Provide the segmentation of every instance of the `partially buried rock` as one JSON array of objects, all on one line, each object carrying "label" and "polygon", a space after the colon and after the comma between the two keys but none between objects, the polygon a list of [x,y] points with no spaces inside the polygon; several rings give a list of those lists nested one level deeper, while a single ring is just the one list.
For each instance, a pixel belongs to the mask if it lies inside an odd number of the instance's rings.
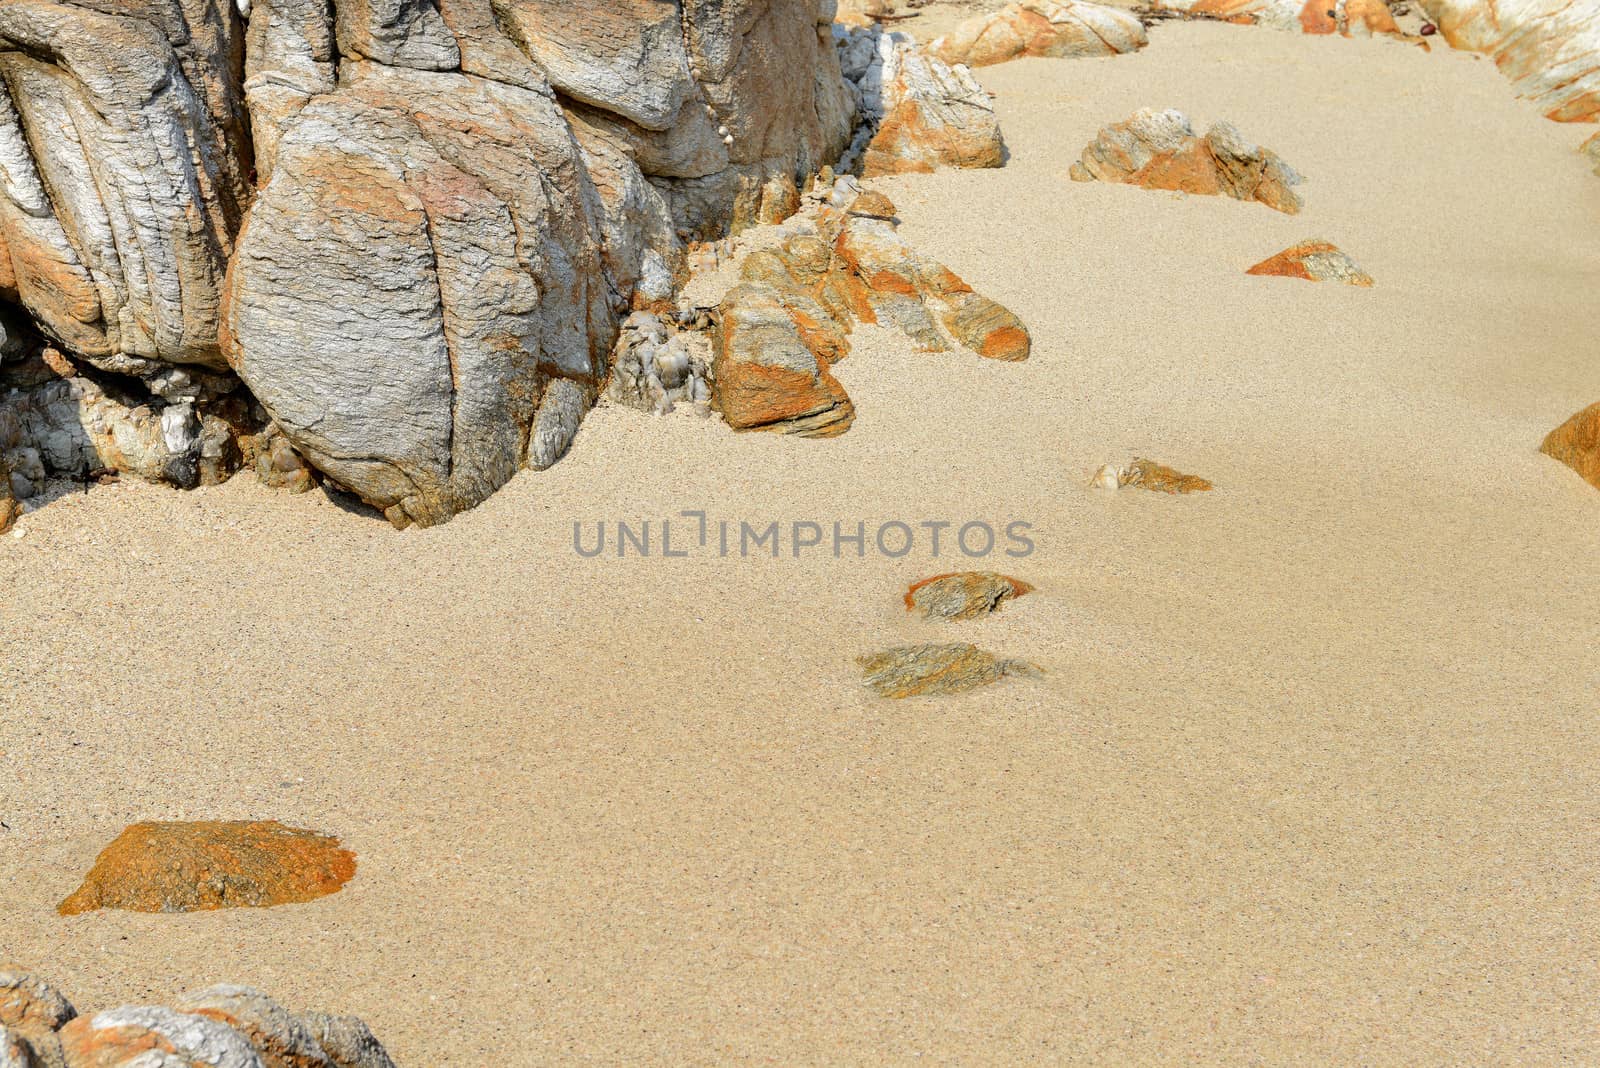
[{"label": "partially buried rock", "polygon": [[101,853],[81,886],[58,906],[64,916],[104,908],[116,908],[144,912],[192,912],[237,907],[265,907],[309,901],[338,891],[356,872],[355,854],[340,847],[337,839],[311,831],[287,827],[277,822],[150,822],[131,825]]},{"label": "partially buried rock", "polygon": [[964,620],[983,616],[995,611],[1005,602],[1031,592],[1034,587],[1022,581],[999,573],[984,571],[970,571],[937,575],[911,585],[904,596],[907,611],[920,610],[926,619]]},{"label": "partially buried rock", "polygon": [[1195,135],[1187,117],[1176,110],[1143,109],[1125,122],[1104,127],[1096,139],[1085,148],[1080,161],[1072,166],[1070,175],[1074,181],[1101,181],[1202,195],[1224,195],[1243,201],[1256,201],[1288,214],[1298,213],[1303,203],[1292,188],[1304,180],[1274,153],[1248,140],[1230,123],[1218,122],[1202,138]]},{"label": "partially buried rock", "polygon": [[972,67],[994,64],[1021,57],[1093,57],[1135,52],[1149,42],[1141,21],[1128,11],[1098,4],[1063,0],[1021,0],[996,11],[969,19],[948,34],[932,41],[927,50],[947,64],[965,64]]},{"label": "partially buried rock", "polygon": [[882,696],[897,699],[914,696],[958,694],[991,684],[1008,675],[1038,678],[1042,673],[1038,667],[1026,661],[998,658],[970,643],[905,645],[861,657],[856,661],[864,669],[864,682]]},{"label": "partially buried rock", "polygon": [[1246,273],[1252,275],[1289,277],[1321,282],[1335,282],[1358,287],[1372,287],[1375,280],[1358,266],[1351,257],[1331,243],[1321,240],[1309,240],[1300,243],[1249,268]]},{"label": "partially buried rock", "polygon": [[10,966],[0,968],[0,1024],[23,1034],[56,1030],[76,1016],[76,1011],[67,999],[51,985],[24,971]]},{"label": "partially buried rock", "polygon": [[1592,485],[1600,489],[1600,403],[1596,403],[1579,412],[1549,434],[1542,443],[1540,451],[1570,467]]},{"label": "partially buried rock", "polygon": [[1593,164],[1596,175],[1600,175],[1600,133],[1596,133],[1580,146],[1580,150]]},{"label": "partially buried rock", "polygon": [[222,1023],[201,1016],[182,1013],[158,1006],[127,1006],[80,1017],[65,1026],[60,1033],[61,1049],[70,1068],[262,1068],[266,1067],[244,1036]]},{"label": "partially buried rock", "polygon": [[1136,459],[1127,466],[1105,465],[1096,474],[1090,485],[1096,488],[1115,489],[1129,486],[1171,494],[1184,494],[1214,489],[1212,482],[1198,476],[1183,474],[1171,468],[1147,459]]}]

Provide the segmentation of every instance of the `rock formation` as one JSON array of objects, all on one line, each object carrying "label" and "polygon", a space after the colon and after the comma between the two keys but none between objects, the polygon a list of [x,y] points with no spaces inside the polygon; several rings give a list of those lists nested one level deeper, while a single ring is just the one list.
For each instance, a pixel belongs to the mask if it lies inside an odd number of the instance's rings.
[{"label": "rock formation", "polygon": [[1600,122],[1600,5],[1570,0],[1419,0],[1451,47],[1488,54],[1521,96],[1535,102],[1550,119],[1567,122]]},{"label": "rock formation", "polygon": [[969,571],[936,575],[912,584],[905,594],[904,600],[907,611],[920,611],[927,619],[966,620],[990,614],[1006,602],[1032,592],[1033,587],[1025,582],[999,573],[983,571]]},{"label": "rock formation", "polygon": [[1031,344],[1026,330],[1013,313],[975,292],[948,268],[919,254],[897,234],[893,205],[882,194],[863,190],[848,175],[809,194],[807,208],[767,235],[766,246],[750,253],[739,266],[739,282],[722,296],[714,338],[713,401],[735,429],[768,429],[811,436],[834,436],[848,429],[855,410],[830,368],[850,352],[849,334],[856,322],[897,326],[924,352],[966,351],[981,357],[1010,361],[1026,360]]},{"label": "rock formation", "polygon": [[1184,494],[1207,491],[1214,488],[1211,482],[1198,476],[1183,474],[1172,468],[1147,459],[1136,459],[1127,465],[1104,465],[1096,474],[1091,483],[1092,487],[1113,490],[1130,486],[1170,494]]},{"label": "rock formation", "polygon": [[1156,10],[1179,12],[1197,17],[1320,35],[1335,34],[1346,37],[1365,37],[1377,35],[1403,36],[1385,0],[1157,0]]},{"label": "rock formation", "polygon": [[1249,141],[1230,123],[1220,122],[1213,125],[1203,138],[1195,135],[1187,117],[1175,110],[1143,109],[1127,121],[1108,126],[1085,148],[1080,162],[1074,164],[1070,175],[1074,181],[1106,181],[1204,195],[1226,195],[1238,200],[1255,200],[1284,213],[1296,214],[1303,203],[1292,189],[1303,179],[1271,151]]},{"label": "rock formation", "polygon": [[269,821],[140,823],[130,826],[100,854],[82,885],[58,906],[64,916],[104,908],[145,912],[186,912],[238,907],[264,907],[309,901],[338,891],[355,873],[355,856],[331,837]]},{"label": "rock formation", "polygon": [[928,53],[948,64],[964,64],[971,67],[990,65],[1021,57],[1090,57],[1135,52],[1149,43],[1146,31],[1137,17],[1125,10],[1077,0],[1022,0],[990,13],[969,19],[949,34],[936,38],[928,46]]},{"label": "rock formation", "polygon": [[1546,437],[1540,448],[1541,452],[1567,465],[1592,485],[1600,489],[1600,403],[1596,403],[1575,414]]},{"label": "rock formation", "polygon": [[865,176],[929,172],[943,167],[986,168],[1000,167],[1005,159],[1003,141],[990,97],[966,68],[952,67],[920,48],[907,36],[878,29],[853,30],[835,27],[840,66],[863,122],[840,164],[841,171],[859,171]]},{"label": "rock formation", "polygon": [[1374,286],[1374,279],[1360,268],[1346,253],[1327,241],[1314,239],[1301,242],[1247,269],[1246,273],[1252,275],[1289,277],[1321,282],[1325,281],[1360,287]]},{"label": "rock formation", "polygon": [[1042,673],[1036,665],[1018,659],[1002,659],[968,643],[904,645],[857,658],[862,669],[864,682],[881,696],[898,699],[915,696],[959,694],[991,684],[1006,676],[1039,677]]},{"label": "rock formation", "polygon": [[394,1068],[392,1060],[364,1022],[354,1017],[292,1013],[259,991],[244,986],[220,985],[180,997],[172,1006],[125,1006],[81,1017],[57,989],[18,968],[0,966],[0,1064],[10,1068],[237,1068]]}]

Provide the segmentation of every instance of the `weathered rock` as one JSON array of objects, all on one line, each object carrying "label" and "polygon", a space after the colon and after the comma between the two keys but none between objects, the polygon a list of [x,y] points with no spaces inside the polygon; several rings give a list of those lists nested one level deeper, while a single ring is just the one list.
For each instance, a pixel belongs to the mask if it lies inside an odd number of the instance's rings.
[{"label": "weathered rock", "polygon": [[1005,602],[1032,592],[1033,587],[1025,582],[999,573],[984,571],[969,571],[937,575],[919,581],[908,588],[904,598],[907,611],[920,611],[928,619],[964,620],[980,617],[994,612]]},{"label": "weathered rock", "polygon": [[1570,467],[1596,488],[1600,488],[1600,403],[1596,403],[1577,413],[1550,433],[1541,444],[1540,451]]},{"label": "weathered rock", "polygon": [[845,177],[821,191],[808,208],[779,228],[771,245],[749,254],[740,265],[741,283],[723,295],[715,348],[713,392],[716,405],[736,429],[769,429],[815,436],[843,434],[854,417],[854,407],[829,368],[850,353],[848,335],[856,322],[897,326],[923,352],[967,351],[988,358],[1010,361],[1026,360],[1031,343],[1026,330],[1013,313],[976,292],[948,268],[917,253],[897,234],[894,205],[879,192],[863,193],[853,178]]},{"label": "weathered rock", "polygon": [[971,18],[949,33],[930,42],[928,52],[946,64],[963,64],[974,67],[994,64],[1021,57],[1086,57],[1115,55],[1137,51],[1148,43],[1147,33],[1139,19],[1126,10],[1075,0],[1022,0],[990,13]]},{"label": "weathered rock", "polygon": [[1596,175],[1600,175],[1600,133],[1595,133],[1580,146],[1580,151],[1593,163]]},{"label": "weathered rock", "polygon": [[1570,122],[1600,122],[1600,5],[1569,0],[1419,0],[1423,8],[1452,47],[1488,54],[1522,97],[1534,101],[1552,120]]},{"label": "weathered rock", "polygon": [[45,981],[13,965],[0,968],[0,1024],[23,1035],[58,1030],[77,1015],[76,1010],[61,992]]},{"label": "weathered rock", "polygon": [[878,37],[881,66],[878,106],[881,117],[862,160],[862,173],[868,177],[887,174],[926,173],[944,167],[971,168],[998,168],[1004,163],[1004,144],[989,95],[966,68],[955,68],[920,50],[901,34],[883,34]]},{"label": "weathered rock", "polygon": [[263,1068],[263,1063],[244,1037],[226,1025],[203,1016],[182,1013],[156,1006],[128,1006],[80,1017],[65,1026],[60,1033],[62,1048],[71,1068]]},{"label": "weathered rock", "polygon": [[1076,181],[1098,180],[1201,195],[1225,195],[1241,200],[1255,200],[1284,213],[1297,214],[1303,203],[1291,188],[1303,180],[1273,152],[1249,141],[1229,122],[1215,123],[1203,138],[1196,136],[1186,116],[1175,110],[1142,109],[1127,121],[1105,127],[1073,166],[1070,175]]},{"label": "weathered rock", "polygon": [[971,644],[952,643],[903,646],[857,658],[857,662],[863,669],[865,683],[882,696],[897,699],[914,696],[959,694],[991,684],[1006,676],[1038,677],[1042,673],[1038,667],[1026,661],[999,658]]},{"label": "weathered rock", "polygon": [[1336,34],[1346,37],[1366,37],[1376,35],[1403,36],[1385,0],[1160,0],[1154,6],[1159,10],[1176,11],[1198,17],[1319,35]]},{"label": "weathered rock", "polygon": [[140,374],[171,362],[223,369],[217,334],[221,280],[247,194],[250,146],[244,128],[238,60],[242,23],[223,0],[174,0],[168,4],[109,5],[105,11],[33,0],[14,0],[0,7],[0,231],[10,254],[0,272],[0,294],[19,301],[52,339],[107,369]]},{"label": "weathered rock", "polygon": [[58,906],[64,916],[108,907],[143,912],[186,912],[238,907],[264,907],[309,901],[338,891],[356,872],[355,854],[340,847],[337,839],[306,830],[291,828],[275,822],[143,822],[129,827],[100,854],[83,884]]},{"label": "weathered rock", "polygon": [[1130,486],[1171,494],[1182,494],[1212,490],[1212,483],[1202,477],[1183,474],[1171,468],[1147,459],[1136,459],[1126,466],[1106,465],[1099,470],[1090,484],[1096,488],[1113,489]]},{"label": "weathered rock", "polygon": [[1357,287],[1372,287],[1375,280],[1364,271],[1346,253],[1327,241],[1314,239],[1299,243],[1249,268],[1245,273],[1253,275],[1291,277],[1321,282],[1334,282]]},{"label": "weathered rock", "polygon": [[31,1046],[22,1035],[0,1024],[0,1068],[40,1068]]},{"label": "weathered rock", "polygon": [[690,310],[680,315],[661,316],[647,311],[634,312],[624,323],[613,358],[613,370],[607,391],[607,396],[621,404],[658,414],[668,414],[680,403],[692,405],[697,413],[709,417],[714,375],[712,338],[705,328],[712,326],[709,314]]},{"label": "weathered rock", "polygon": [[300,1018],[335,1068],[395,1068],[394,1064],[365,1022],[355,1017],[315,1013]]},{"label": "weathered rock", "polygon": [[182,996],[172,1006],[177,1012],[201,1016],[218,1021],[243,1036],[259,1057],[265,1068],[332,1068],[333,1064],[310,1027],[260,991],[248,987],[223,984]]},{"label": "weathered rock", "polygon": [[11,483],[11,470],[4,451],[0,451],[0,534],[9,531],[21,513],[21,508]]}]

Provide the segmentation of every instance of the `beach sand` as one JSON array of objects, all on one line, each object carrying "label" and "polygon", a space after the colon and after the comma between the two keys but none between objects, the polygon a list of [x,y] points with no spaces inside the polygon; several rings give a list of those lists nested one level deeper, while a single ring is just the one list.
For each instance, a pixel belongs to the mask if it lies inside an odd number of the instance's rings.
[{"label": "beach sand", "polygon": [[[1535,450],[1547,431],[1599,396],[1600,185],[1572,150],[1573,134],[1512,97],[1489,61],[1397,44],[1175,22],[1137,56],[987,67],[1012,157],[1005,169],[883,180],[911,240],[1030,324],[1034,357],[1019,365],[915,353],[900,335],[864,328],[838,374],[858,406],[855,427],[835,441],[733,433],[719,422],[601,406],[567,458],[442,527],[398,533],[319,494],[283,496],[245,478],[190,494],[125,483],[48,506],[0,544],[0,954],[49,976],[84,1009],[155,998],[221,980],[258,985],[288,1005],[362,1015],[402,1065],[604,1062],[1555,1063],[1600,1061],[1599,492]],[[341,835],[361,866],[343,892],[307,905],[189,915],[55,914],[103,845],[136,819],[272,818]],[[738,522],[1030,521],[1038,551],[1025,558],[908,555],[580,559],[572,523],[669,518],[687,508]],[[1225,117],[1307,175],[1305,212],[1067,180],[1067,168],[1099,128],[1145,106],[1180,107],[1201,127]],[[969,641],[1045,670],[961,696],[886,702],[861,686],[856,655],[922,639]],[[911,618],[900,597],[912,580],[977,563],[1039,587],[989,619],[948,626]],[[1311,236],[1335,241],[1378,280],[1370,291],[1244,274],[1249,265]],[[1139,454],[1214,480],[1216,491],[1187,497],[1084,488],[1094,468]]]}]

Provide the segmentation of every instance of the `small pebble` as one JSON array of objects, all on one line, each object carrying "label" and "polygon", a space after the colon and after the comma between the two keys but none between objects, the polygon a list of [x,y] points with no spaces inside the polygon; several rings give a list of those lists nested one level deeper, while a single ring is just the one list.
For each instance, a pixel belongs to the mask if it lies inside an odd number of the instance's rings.
[{"label": "small pebble", "polygon": [[1420,31],[1421,35],[1425,37],[1437,34],[1437,27],[1431,23],[1424,23],[1421,27]]}]

